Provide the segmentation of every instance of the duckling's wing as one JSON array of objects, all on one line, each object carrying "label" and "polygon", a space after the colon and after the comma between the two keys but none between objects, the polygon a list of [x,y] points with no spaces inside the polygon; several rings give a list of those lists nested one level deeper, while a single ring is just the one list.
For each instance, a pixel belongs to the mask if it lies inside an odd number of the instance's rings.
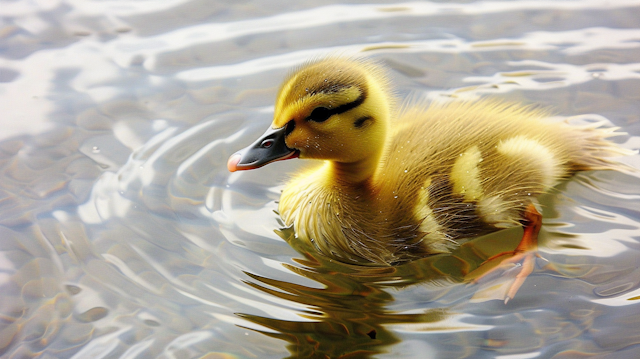
[{"label": "duckling's wing", "polygon": [[[469,213],[473,213],[485,224],[498,228],[518,225],[523,211],[539,195],[547,191],[561,180],[578,170],[616,168],[610,156],[620,153],[619,147],[605,140],[613,132],[595,127],[577,127],[549,121],[545,111],[530,107],[487,101],[473,102],[457,102],[408,108],[399,118],[394,136],[389,145],[381,172],[386,173],[388,191],[402,191],[410,195],[408,200],[414,208],[414,213],[430,213],[433,222],[439,228],[423,228],[427,232],[443,232],[447,238],[460,238],[470,233],[463,228],[482,228]],[[427,189],[427,195],[418,195],[422,189]],[[425,206],[430,210],[419,210]]]}]

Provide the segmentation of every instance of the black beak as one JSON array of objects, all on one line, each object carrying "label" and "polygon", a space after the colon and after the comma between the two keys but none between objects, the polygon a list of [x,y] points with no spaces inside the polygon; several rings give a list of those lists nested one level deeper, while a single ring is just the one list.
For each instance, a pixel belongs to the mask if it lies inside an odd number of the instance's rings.
[{"label": "black beak", "polygon": [[298,157],[299,153],[298,151],[287,147],[285,141],[286,131],[287,125],[281,128],[275,129],[270,128],[256,141],[251,145],[239,151],[230,157],[227,164],[228,169],[231,173],[240,170],[246,170],[255,169],[276,161],[284,160]]}]

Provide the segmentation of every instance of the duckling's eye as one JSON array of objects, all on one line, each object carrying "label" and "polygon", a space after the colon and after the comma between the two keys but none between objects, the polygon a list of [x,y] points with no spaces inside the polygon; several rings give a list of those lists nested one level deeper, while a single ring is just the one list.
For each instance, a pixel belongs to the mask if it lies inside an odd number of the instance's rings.
[{"label": "duckling's eye", "polygon": [[331,110],[325,107],[316,107],[311,113],[307,118],[309,121],[320,122],[318,123],[323,122],[330,118],[333,114]]}]

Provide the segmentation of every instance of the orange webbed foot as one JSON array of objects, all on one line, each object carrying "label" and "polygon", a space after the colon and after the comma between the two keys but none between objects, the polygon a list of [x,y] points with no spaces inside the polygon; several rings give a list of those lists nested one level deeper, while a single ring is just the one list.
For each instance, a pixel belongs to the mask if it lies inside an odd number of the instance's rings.
[{"label": "orange webbed foot", "polygon": [[[535,266],[535,257],[545,260],[537,253],[538,245],[538,236],[542,223],[542,216],[531,203],[526,209],[524,213],[525,224],[523,237],[517,247],[512,251],[503,252],[493,256],[484,261],[481,265],[468,276],[475,283],[489,275],[499,271],[507,273],[517,273],[510,282],[504,294],[499,294],[504,300],[505,305],[514,297],[528,276],[532,273]],[[494,264],[493,268],[486,269],[490,264]],[[504,259],[500,260],[501,257],[505,257]]]}]

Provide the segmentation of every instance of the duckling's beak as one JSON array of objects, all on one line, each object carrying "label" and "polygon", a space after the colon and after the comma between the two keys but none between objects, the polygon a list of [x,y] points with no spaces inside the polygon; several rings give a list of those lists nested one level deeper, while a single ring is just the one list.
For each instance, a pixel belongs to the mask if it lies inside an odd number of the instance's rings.
[{"label": "duckling's beak", "polygon": [[298,157],[299,151],[287,147],[285,142],[286,130],[286,125],[281,128],[275,129],[269,128],[259,139],[249,146],[232,155],[229,159],[227,165],[229,171],[234,172],[240,170],[248,170],[255,169],[276,161],[284,160]]}]

